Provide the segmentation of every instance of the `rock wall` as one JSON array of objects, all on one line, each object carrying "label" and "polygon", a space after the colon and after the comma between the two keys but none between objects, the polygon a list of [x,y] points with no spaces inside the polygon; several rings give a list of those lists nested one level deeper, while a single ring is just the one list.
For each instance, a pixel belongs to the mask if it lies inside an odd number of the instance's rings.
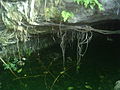
[{"label": "rock wall", "polygon": [[88,23],[100,21],[104,20],[113,19],[120,19],[120,0],[99,0],[99,1],[103,6],[105,10],[103,11],[101,11],[95,8],[93,9],[87,9],[84,7],[76,4],[76,3],[68,1],[64,2],[66,3],[65,6],[66,10],[73,12],[75,15],[72,19],[69,20],[70,23]]}]

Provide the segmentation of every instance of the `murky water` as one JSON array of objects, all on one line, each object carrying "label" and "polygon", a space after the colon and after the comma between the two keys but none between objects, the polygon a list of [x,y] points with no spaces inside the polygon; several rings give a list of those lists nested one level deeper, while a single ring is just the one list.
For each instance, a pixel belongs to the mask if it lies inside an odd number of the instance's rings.
[{"label": "murky water", "polygon": [[65,71],[63,71],[62,59],[62,55],[60,46],[57,44],[48,48],[40,50],[35,52],[29,57],[25,56],[27,59],[25,64],[27,64],[23,67],[23,71],[20,73],[16,75],[20,76],[17,78],[15,77],[8,71],[1,70],[0,75],[0,90],[51,90],[100,90],[113,90],[114,84],[116,81],[120,79],[120,37],[116,35],[112,36],[108,36],[96,34],[93,38],[91,42],[89,44],[88,50],[82,60],[80,65],[79,72],[76,71],[76,54],[75,49],[71,47],[71,48],[66,50],[66,63],[67,65]]}]

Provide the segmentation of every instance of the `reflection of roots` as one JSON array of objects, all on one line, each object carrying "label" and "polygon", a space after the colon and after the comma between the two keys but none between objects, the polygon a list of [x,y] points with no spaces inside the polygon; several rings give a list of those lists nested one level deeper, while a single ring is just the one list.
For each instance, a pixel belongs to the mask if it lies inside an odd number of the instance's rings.
[{"label": "reflection of roots", "polygon": [[80,32],[78,33],[77,34],[77,65],[79,65],[82,55],[83,57],[84,55],[85,54],[88,47],[88,44],[92,37],[92,32]]},{"label": "reflection of roots", "polygon": [[77,65],[81,64],[80,63],[80,59],[81,61],[82,55],[83,57],[87,49],[89,41],[91,40],[92,36],[92,32],[91,31],[87,32],[84,32],[80,31],[82,32],[73,31],[71,32],[66,32],[62,33],[61,38],[61,44],[60,45],[62,50],[63,56],[63,65],[65,68],[65,49],[68,42],[70,44],[75,42],[72,41],[76,40],[77,42]]}]

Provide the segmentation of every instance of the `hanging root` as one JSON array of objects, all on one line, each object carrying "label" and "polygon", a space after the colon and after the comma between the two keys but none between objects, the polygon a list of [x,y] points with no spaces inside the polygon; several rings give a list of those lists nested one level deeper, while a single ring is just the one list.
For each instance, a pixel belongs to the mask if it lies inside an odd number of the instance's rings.
[{"label": "hanging root", "polygon": [[71,31],[64,31],[66,32],[62,32],[61,35],[58,36],[61,36],[61,41],[60,46],[62,50],[63,60],[63,66],[65,70],[65,61],[66,63],[65,58],[65,51],[67,43],[69,43],[71,47],[71,43],[75,43],[72,41],[77,40],[77,46],[76,44],[77,50],[77,60],[76,65],[79,66],[82,56],[83,57],[87,50],[89,41],[92,39],[92,32],[90,31],[88,32],[84,32],[80,31],[82,32],[74,31],[69,32]]},{"label": "hanging root", "polygon": [[82,56],[83,57],[87,50],[89,41],[92,39],[92,32],[78,32],[77,35],[77,66],[79,66]]},{"label": "hanging root", "polygon": [[62,50],[63,60],[63,66],[65,70],[65,52],[66,44],[65,40],[66,36],[66,32],[62,35],[61,40],[60,46]]}]

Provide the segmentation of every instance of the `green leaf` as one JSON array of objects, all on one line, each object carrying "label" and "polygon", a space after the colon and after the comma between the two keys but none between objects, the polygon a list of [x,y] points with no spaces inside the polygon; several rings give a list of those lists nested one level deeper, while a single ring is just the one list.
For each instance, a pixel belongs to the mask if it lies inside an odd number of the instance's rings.
[{"label": "green leaf", "polygon": [[74,90],[74,87],[68,87],[67,90]]},{"label": "green leaf", "polygon": [[90,7],[92,10],[96,5],[100,11],[104,11],[104,9],[101,3],[100,4],[98,0],[74,0],[74,2],[76,2],[78,4],[84,5],[86,9],[87,8]]},{"label": "green leaf", "polygon": [[15,67],[15,64],[11,63],[10,62],[10,67],[13,68]]},{"label": "green leaf", "polygon": [[94,89],[89,85],[85,85],[85,88],[90,89]]},{"label": "green leaf", "polygon": [[62,11],[61,15],[62,15],[64,23],[65,22],[68,20],[68,19],[73,17],[74,15],[72,12]]},{"label": "green leaf", "polygon": [[4,70],[9,69],[10,69],[10,65],[9,64],[5,65],[4,63],[3,67],[4,65]]},{"label": "green leaf", "polygon": [[22,72],[22,68],[18,70],[17,69],[17,73],[21,73]]}]

